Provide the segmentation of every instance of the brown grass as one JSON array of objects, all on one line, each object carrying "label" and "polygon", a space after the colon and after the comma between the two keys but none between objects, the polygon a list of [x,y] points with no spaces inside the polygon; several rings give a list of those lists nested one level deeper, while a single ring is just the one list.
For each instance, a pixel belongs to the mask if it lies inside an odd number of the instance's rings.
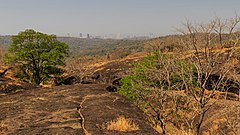
[{"label": "brown grass", "polygon": [[0,135],[5,135],[7,130],[8,130],[7,126],[1,122],[0,123]]},{"label": "brown grass", "polygon": [[121,116],[119,117],[115,120],[111,121],[107,123],[107,130],[122,131],[122,132],[127,131],[132,131],[139,130],[139,129],[138,125],[137,125],[130,120],[125,118],[124,116]]},{"label": "brown grass", "polygon": [[[194,135],[194,134],[191,130],[187,131],[183,130],[184,129],[179,129],[170,123],[166,123],[167,125],[166,124],[167,128],[167,134],[172,135]],[[160,134],[162,134],[163,133],[162,128],[158,125],[153,126],[153,128]]]}]

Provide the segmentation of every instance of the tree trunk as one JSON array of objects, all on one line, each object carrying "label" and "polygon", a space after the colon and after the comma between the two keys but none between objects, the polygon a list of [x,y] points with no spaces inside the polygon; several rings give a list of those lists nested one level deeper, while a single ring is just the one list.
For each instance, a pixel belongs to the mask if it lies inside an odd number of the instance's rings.
[{"label": "tree trunk", "polygon": [[33,82],[38,85],[41,83],[41,79],[39,70],[37,69],[35,69],[33,76]]},{"label": "tree trunk", "polygon": [[203,110],[205,109],[203,108],[201,108],[202,112],[200,113],[200,117],[195,129],[196,133],[196,135],[200,135],[200,131],[202,123],[203,123],[204,117],[208,109]]}]

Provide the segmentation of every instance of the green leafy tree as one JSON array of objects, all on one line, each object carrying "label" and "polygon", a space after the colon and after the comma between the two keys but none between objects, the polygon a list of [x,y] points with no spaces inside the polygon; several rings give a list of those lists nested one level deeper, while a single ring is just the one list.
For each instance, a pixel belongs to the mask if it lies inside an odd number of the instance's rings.
[{"label": "green leafy tree", "polygon": [[18,76],[21,76],[22,80],[23,78],[38,85],[43,82],[47,81],[52,76],[50,75],[54,75],[62,73],[61,69],[57,67],[63,65],[64,65],[64,58],[69,55],[68,54],[69,50],[68,45],[62,42],[58,41],[55,35],[50,35],[44,34],[40,32],[37,32],[31,29],[28,29],[22,32],[21,32],[17,35],[12,37],[12,43],[8,51],[8,52],[5,56],[5,61],[10,64],[14,64],[19,69]]}]

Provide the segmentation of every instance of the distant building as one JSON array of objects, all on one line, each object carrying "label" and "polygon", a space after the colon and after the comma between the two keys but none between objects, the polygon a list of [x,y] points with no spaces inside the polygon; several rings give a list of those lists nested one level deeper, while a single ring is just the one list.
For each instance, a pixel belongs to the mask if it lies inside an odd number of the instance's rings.
[{"label": "distant building", "polygon": [[87,38],[90,39],[90,34],[87,34]]},{"label": "distant building", "polygon": [[80,38],[83,38],[83,34],[81,32],[79,35]]}]

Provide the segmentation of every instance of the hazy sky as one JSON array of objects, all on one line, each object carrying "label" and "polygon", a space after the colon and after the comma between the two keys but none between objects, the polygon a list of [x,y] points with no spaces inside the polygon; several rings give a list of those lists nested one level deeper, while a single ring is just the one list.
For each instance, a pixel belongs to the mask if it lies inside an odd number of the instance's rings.
[{"label": "hazy sky", "polygon": [[240,14],[240,0],[0,0],[0,34],[3,35],[15,34],[28,28],[32,28],[38,31],[50,34],[65,36],[69,34],[76,37],[80,33],[89,33],[94,35],[113,34],[121,33],[122,34],[140,34],[157,33],[162,35],[175,33],[175,28],[181,26],[186,17],[195,22],[205,22],[208,20],[217,16],[224,18],[234,17],[235,13]]}]

